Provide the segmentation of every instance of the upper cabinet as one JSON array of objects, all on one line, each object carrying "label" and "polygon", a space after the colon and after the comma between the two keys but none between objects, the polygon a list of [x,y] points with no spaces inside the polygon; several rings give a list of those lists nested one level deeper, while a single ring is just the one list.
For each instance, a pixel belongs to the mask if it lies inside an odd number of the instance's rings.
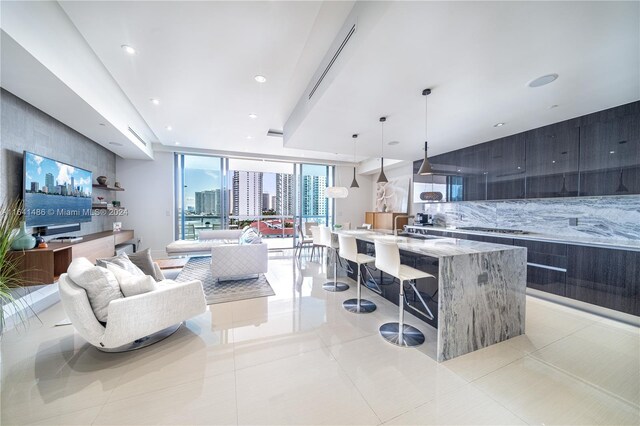
[{"label": "upper cabinet", "polygon": [[526,198],[546,198],[578,196],[578,171],[580,154],[579,145],[579,139],[580,131],[576,119],[563,122],[526,132]]},{"label": "upper cabinet", "polygon": [[585,117],[586,123],[580,127],[580,196],[639,194],[640,190],[640,115],[637,110],[625,110],[620,107],[620,115],[609,115],[602,112]]},{"label": "upper cabinet", "polygon": [[[613,195],[640,194],[640,101],[525,132],[432,157],[430,161],[439,176],[437,182],[443,182],[446,176],[446,201],[466,201]],[[419,168],[422,161],[415,161],[414,174]]]}]

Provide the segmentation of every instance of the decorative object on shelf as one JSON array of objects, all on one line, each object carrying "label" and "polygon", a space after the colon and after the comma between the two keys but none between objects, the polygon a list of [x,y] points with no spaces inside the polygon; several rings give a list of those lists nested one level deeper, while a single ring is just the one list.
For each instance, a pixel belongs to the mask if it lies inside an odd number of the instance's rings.
[{"label": "decorative object on shelf", "polygon": [[39,234],[41,233],[35,233],[37,234],[33,234],[33,235],[36,240],[35,245],[36,243],[36,247],[40,248],[40,245],[45,242],[44,238]]},{"label": "decorative object on shelf", "polygon": [[41,249],[46,248],[48,248],[48,246],[47,242],[43,240],[42,242],[38,243],[37,248]]},{"label": "decorative object on shelf", "polygon": [[111,202],[113,207],[116,208],[122,207],[121,206],[121,202],[117,200],[114,200]]},{"label": "decorative object on shelf", "polygon": [[105,176],[98,176],[96,179],[99,185],[104,186],[108,185],[107,184],[107,177]]},{"label": "decorative object on shelf", "polygon": [[[328,198],[345,198],[347,197],[349,192],[347,188],[342,186],[339,186],[339,182],[338,181],[338,186],[331,186],[326,188],[325,193],[325,197]],[[339,175],[336,173],[335,174],[338,178],[335,180],[339,181]],[[336,155],[337,157],[337,152]]]},{"label": "decorative object on shelf", "polygon": [[20,228],[12,242],[11,247],[12,250],[22,250],[33,249],[36,245],[36,238],[27,232],[26,227],[26,221],[22,220],[20,223]]},{"label": "decorative object on shelf", "polygon": [[114,222],[113,225],[113,230],[114,232],[118,232],[121,231],[122,227],[122,222]]},{"label": "decorative object on shelf", "polygon": [[618,193],[629,192],[628,188],[624,185],[623,180],[623,169],[620,170],[619,180],[619,184],[617,190],[616,188],[616,193]]},{"label": "decorative object on shelf", "polygon": [[[356,178],[356,166],[354,165],[353,171],[353,180],[350,187],[353,188],[359,188],[359,185]],[[355,165],[356,161],[356,145],[358,134],[353,134],[352,136],[354,143],[354,163]]]},{"label": "decorative object on shelf", "polygon": [[121,186],[120,182],[115,181],[117,182],[114,183],[114,187],[117,188],[121,188],[120,184]]},{"label": "decorative object on shelf", "polygon": [[95,198],[99,201],[98,202],[97,204],[108,204],[106,203],[108,202],[104,201],[104,197],[99,196]]},{"label": "decorative object on shelf", "polygon": [[422,95],[425,96],[425,132],[424,155],[424,159],[422,164],[418,172],[419,175],[429,175],[433,174],[433,170],[428,158],[428,145],[427,138],[428,134],[427,119],[428,115],[427,112],[428,96],[431,92],[431,89],[425,89],[422,91]]},{"label": "decorative object on shelf", "polygon": [[377,181],[378,184],[382,183],[386,183],[389,181],[388,180],[384,172],[384,124],[386,120],[386,117],[380,117],[379,122],[380,120],[381,126],[381,170],[379,175]]}]

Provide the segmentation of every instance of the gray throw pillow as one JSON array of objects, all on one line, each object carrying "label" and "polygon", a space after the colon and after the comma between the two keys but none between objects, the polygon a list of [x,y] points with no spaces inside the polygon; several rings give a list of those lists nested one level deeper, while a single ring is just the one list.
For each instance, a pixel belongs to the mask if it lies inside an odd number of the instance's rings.
[{"label": "gray throw pillow", "polygon": [[105,268],[94,266],[87,258],[79,258],[72,261],[67,271],[68,277],[77,285],[85,290],[92,309],[98,321],[103,322],[107,322],[108,312],[108,305],[112,301],[123,297],[119,284],[113,273]]},{"label": "gray throw pillow", "polygon": [[138,275],[141,276],[146,274],[130,260],[126,253],[122,253],[114,257],[101,259],[97,259],[96,264],[101,267],[106,268],[107,264],[110,263],[114,264],[124,269],[134,275]]},{"label": "gray throw pillow", "polygon": [[154,263],[150,253],[150,249],[146,249],[127,256],[129,260],[141,270],[146,275],[153,277],[155,281],[161,281],[164,277],[158,275],[156,270],[154,267]]},{"label": "gray throw pillow", "polygon": [[239,241],[240,245],[251,244],[261,244],[261,237],[256,228],[252,227],[249,227],[244,229]]}]

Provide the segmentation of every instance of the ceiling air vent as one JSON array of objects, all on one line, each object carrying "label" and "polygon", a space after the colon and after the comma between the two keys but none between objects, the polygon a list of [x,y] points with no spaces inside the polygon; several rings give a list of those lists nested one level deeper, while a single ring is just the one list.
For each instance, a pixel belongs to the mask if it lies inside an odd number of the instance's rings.
[{"label": "ceiling air vent", "polygon": [[130,127],[128,127],[128,131],[141,143],[145,146],[147,146],[147,144],[134,130]]},{"label": "ceiling air vent", "polygon": [[350,39],[356,30],[356,25],[354,24],[349,31],[330,61],[329,63],[320,76],[316,83],[313,87],[308,96],[308,99],[311,99],[314,94],[335,62]]},{"label": "ceiling air vent", "polygon": [[267,136],[274,137],[278,137],[282,138],[283,136],[283,131],[271,129],[269,129],[267,133]]}]

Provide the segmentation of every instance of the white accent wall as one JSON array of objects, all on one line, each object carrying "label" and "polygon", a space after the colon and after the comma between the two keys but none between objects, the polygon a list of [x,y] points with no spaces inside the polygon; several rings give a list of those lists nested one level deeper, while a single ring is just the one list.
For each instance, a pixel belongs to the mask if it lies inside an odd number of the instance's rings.
[{"label": "white accent wall", "polygon": [[118,193],[118,198],[123,206],[128,210],[128,215],[122,218],[123,229],[134,229],[136,237],[141,239],[141,249],[150,248],[152,256],[156,258],[166,257],[165,246],[174,240],[175,209],[174,200],[174,153],[162,152],[156,152],[154,161],[144,160],[129,160],[117,158],[116,165],[117,179],[126,191]]},{"label": "white accent wall", "polygon": [[357,180],[360,188],[349,188],[352,181],[353,177],[353,167],[336,166],[336,183],[349,189],[349,194],[347,198],[343,199],[336,199],[335,208],[335,224],[342,224],[350,221],[352,229],[358,226],[361,226],[364,221],[365,212],[370,211],[373,207],[373,199],[371,195],[374,191],[373,181],[371,175],[357,175]]}]

